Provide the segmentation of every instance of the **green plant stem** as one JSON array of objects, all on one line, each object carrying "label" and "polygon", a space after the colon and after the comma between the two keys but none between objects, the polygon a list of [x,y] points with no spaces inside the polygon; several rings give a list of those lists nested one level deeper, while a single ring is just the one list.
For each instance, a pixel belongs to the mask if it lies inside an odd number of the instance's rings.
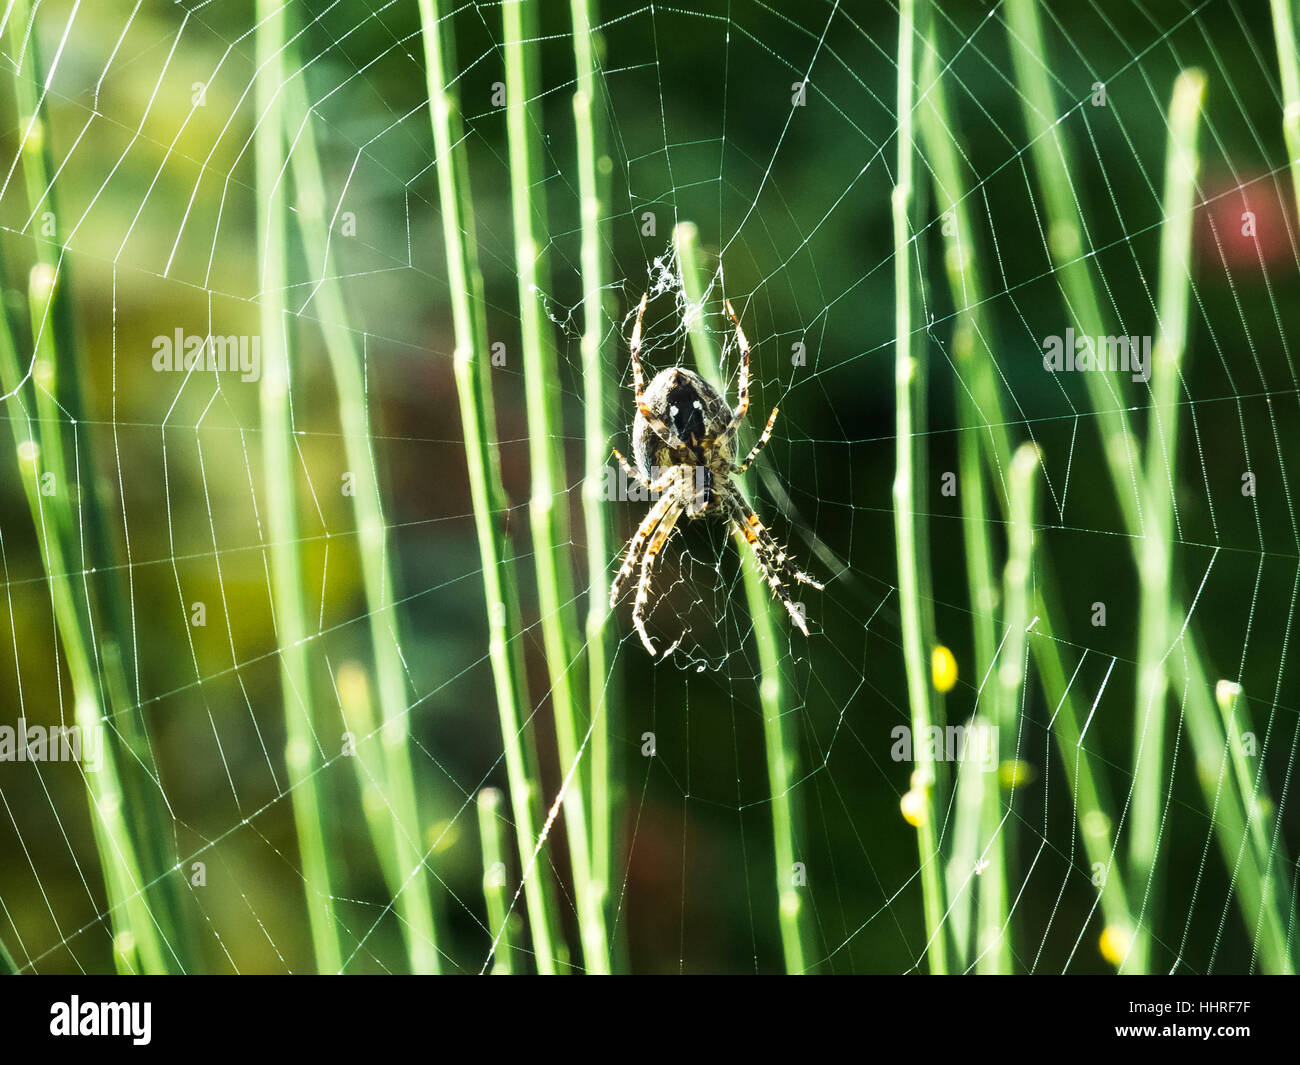
[{"label": "green plant stem", "polygon": [[1270,0],[1283,94],[1283,106],[1282,127],[1289,161],[1297,212],[1300,212],[1300,57],[1297,42],[1294,0]]},{"label": "green plant stem", "polygon": [[[1011,423],[1004,404],[990,327],[983,309],[988,295],[969,207],[969,187],[964,175],[955,122],[949,110],[943,79],[938,78],[940,47],[932,32],[925,62],[927,95],[918,111],[937,198],[939,215],[953,219],[945,254],[948,278],[958,316],[952,346],[959,378],[958,401],[966,431],[962,432],[959,449],[978,431],[990,482],[1004,519],[1011,522],[1010,505],[1003,487],[1012,456],[1008,427]],[[1050,563],[1039,549],[1035,611],[1038,618],[1032,633],[1031,648],[1052,713],[1052,729],[1064,766],[1089,864],[1107,871],[1101,886],[1101,906],[1108,925],[1128,933],[1132,927],[1122,869],[1115,862],[1110,817],[1104,812],[1113,808],[1102,776],[1094,770],[1092,755],[1080,743],[1078,695],[1070,684],[1060,642],[1052,635],[1052,619],[1063,616]],[[997,595],[983,559],[988,530],[980,529],[973,535],[967,530],[968,560],[973,538],[977,557],[971,568],[979,578],[971,590],[977,616],[995,609]],[[966,455],[961,466],[963,508],[979,497],[970,473],[972,464]],[[979,652],[981,623],[976,620],[976,646],[980,677],[986,674],[993,659]],[[984,697],[1000,702],[1000,686],[986,684]],[[965,521],[979,520],[983,508],[972,506]]]},{"label": "green plant stem", "polygon": [[[1261,907],[1255,923],[1254,939],[1258,944],[1262,927],[1272,914],[1284,913],[1288,905],[1281,895],[1288,881],[1288,863],[1264,767],[1264,751],[1260,749],[1258,769],[1253,773],[1247,761],[1247,735],[1254,735],[1248,707],[1241,688],[1235,683],[1220,681],[1216,687],[1216,699],[1222,718],[1226,745],[1238,793],[1243,800],[1251,850],[1260,878]],[[1243,846],[1231,867],[1237,876],[1243,867],[1245,850]],[[1288,957],[1281,959],[1282,971],[1294,972]],[[1284,935],[1285,929],[1275,929]]]},{"label": "green plant stem", "polygon": [[382,760],[376,779],[391,813],[391,866],[387,871],[413,972],[439,972],[438,938],[428,877],[414,872],[426,862],[412,762],[407,691],[401,652],[401,625],[394,603],[390,540],[384,514],[370,429],[365,376],[353,332],[348,326],[347,307],[329,257],[329,224],[324,215],[325,189],[304,80],[300,75],[286,85],[288,121],[301,124],[284,132],[297,138],[292,167],[295,183],[296,217],[309,263],[321,273],[313,298],[319,310],[320,325],[335,383],[347,467],[352,474],[352,502],[382,723],[381,742]]},{"label": "green plant stem", "polygon": [[[800,816],[792,785],[797,763],[797,744],[784,710],[784,694],[777,653],[775,612],[765,580],[742,536],[733,537],[743,560],[743,578],[759,656],[759,694],[764,726],[765,752],[772,808],[775,872],[780,930],[786,970],[792,974],[803,974],[805,967],[803,901],[793,879],[797,851],[795,835]],[[694,223],[681,223],[674,230],[674,242],[682,278],[684,295],[691,308],[687,318],[692,348],[701,376],[725,393],[716,347],[705,325],[703,310],[705,276],[699,260],[698,231]]]},{"label": "green plant stem", "polygon": [[[1103,328],[1092,272],[1093,258],[1082,248],[1083,211],[1073,180],[1072,153],[1062,124],[1058,119],[1044,64],[1044,46],[1038,10],[1032,0],[1009,0],[1006,6],[1008,33],[1025,119],[1032,146],[1031,159],[1046,209],[1050,251],[1076,334],[1094,336],[1109,335],[1113,330]],[[1148,533],[1143,522],[1140,499],[1144,478],[1125,405],[1114,394],[1106,374],[1084,374],[1090,392],[1108,470],[1137,566],[1142,565],[1142,544]],[[1179,619],[1182,645],[1188,658],[1181,675],[1200,679],[1188,682],[1188,721],[1208,707],[1212,727],[1190,729],[1194,742],[1208,742],[1218,729],[1208,695],[1198,690],[1208,673],[1197,657],[1202,652],[1181,597],[1171,586],[1166,608],[1170,618]],[[1213,750],[1197,750],[1197,760],[1209,765],[1216,757]],[[1216,830],[1231,835],[1225,823],[1216,819]]]},{"label": "green plant stem", "polygon": [[[558,400],[559,380],[553,341],[541,303],[547,278],[546,240],[538,228],[546,225],[546,201],[541,171],[541,133],[543,122],[535,54],[537,12],[535,0],[503,5],[507,133],[522,338],[531,481],[530,516],[543,638],[550,680],[562,777],[581,756],[578,720],[577,642],[572,573],[566,545],[570,542],[562,448],[555,446],[561,423]],[[580,777],[565,795],[564,810],[585,968],[589,973],[608,974],[609,963],[602,894],[593,880],[585,795]]]},{"label": "green plant stem", "polygon": [[[988,426],[985,409],[998,409],[1000,402],[990,356],[976,356],[986,327],[977,293],[979,281],[969,218],[955,190],[962,188],[955,141],[949,123],[946,95],[939,73],[939,51],[932,19],[921,62],[923,97],[916,110],[942,218],[951,222],[942,230],[950,236],[944,259],[956,312],[951,354],[957,369],[956,401],[963,428],[957,439],[964,542],[975,651],[975,676],[981,680],[979,716],[971,725],[1000,726],[987,736],[1001,736],[1006,719],[1002,684],[983,682],[990,676],[999,649],[994,617],[1000,597],[995,576],[981,454],[1008,456],[1011,448],[1005,423]],[[998,950],[978,946],[981,971],[1010,971],[1010,942],[1003,932],[1007,922],[1006,843],[997,778],[974,769],[959,786],[957,816],[972,818],[978,810],[980,838],[987,842],[978,857],[983,869],[979,882],[980,926],[998,937]],[[969,899],[971,861],[949,861],[948,897],[951,908],[956,892]],[[964,934],[954,925],[959,957],[965,949]]]},{"label": "green plant stem", "polygon": [[494,975],[511,975],[513,971],[513,953],[509,925],[504,856],[506,845],[499,812],[502,800],[502,794],[495,788],[482,788],[478,794],[476,803],[482,852],[483,885],[489,928],[500,933],[492,971]]},{"label": "green plant stem", "polygon": [[1141,916],[1125,968],[1141,974],[1151,970],[1152,925],[1158,920],[1161,891],[1157,855],[1165,799],[1164,756],[1168,680],[1165,663],[1181,621],[1169,614],[1172,566],[1179,401],[1182,357],[1186,348],[1188,291],[1191,282],[1192,224],[1197,163],[1196,138],[1206,80],[1199,71],[1183,71],[1175,83],[1169,115],[1158,293],[1158,329],[1151,368],[1152,401],[1144,483],[1144,518],[1147,534],[1140,546],[1139,646],[1135,695],[1132,827],[1129,856],[1131,881],[1144,892]]},{"label": "green plant stem", "polygon": [[[36,218],[45,206],[54,235],[35,241],[37,257],[47,279],[58,279],[47,299],[30,307],[38,343],[33,366],[37,413],[49,430],[40,433],[44,468],[59,470],[59,493],[66,495],[76,486],[75,519],[73,506],[46,508],[51,532],[63,538],[63,557],[80,556],[82,575],[78,610],[84,609],[85,644],[97,677],[97,695],[107,723],[103,741],[112,746],[133,863],[138,861],[151,920],[167,946],[168,971],[189,971],[194,967],[178,876],[171,814],[162,789],[143,711],[128,689],[124,650],[133,647],[134,633],[129,601],[122,588],[113,537],[95,466],[96,447],[95,419],[86,417],[77,355],[79,351],[70,266],[57,252],[62,246],[60,208],[50,175],[55,173],[49,115],[43,100],[44,79],[37,32],[27,33],[33,15],[28,0],[14,0],[8,18],[11,54],[23,62],[11,72],[19,129],[24,139],[22,162],[30,218]],[[77,464],[73,479],[66,478],[62,423],[72,424]],[[81,470],[83,455],[88,457],[86,471]]]},{"label": "green plant stem", "polygon": [[[1229,736],[1225,736],[1211,680],[1202,670],[1203,657],[1194,646],[1184,654],[1171,655],[1168,666],[1172,680],[1186,692],[1184,720],[1197,764],[1197,779],[1227,870],[1237,870],[1234,892],[1244,922],[1266,974],[1295,974],[1295,959],[1288,948],[1288,929],[1294,921],[1285,898],[1285,881],[1271,881],[1267,867],[1261,868],[1249,848],[1248,812],[1254,808],[1254,792],[1242,793],[1230,763]],[[1190,633],[1184,638],[1190,642],[1195,637]]]},{"label": "green plant stem", "polygon": [[898,153],[896,183],[892,196],[895,303],[896,468],[893,493],[901,623],[916,767],[914,784],[924,799],[917,824],[928,961],[934,975],[948,972],[940,857],[935,831],[933,794],[937,776],[929,745],[921,740],[929,735],[933,719],[921,596],[918,539],[925,534],[918,526],[920,484],[916,481],[914,450],[918,447],[921,412],[913,394],[917,379],[923,370],[913,351],[912,318],[910,199],[912,195],[913,151],[914,45],[916,0],[901,0],[897,76]]},{"label": "green plant stem", "polygon": [[562,949],[546,866],[532,860],[539,837],[541,784],[531,730],[523,726],[528,714],[525,668],[519,634],[522,628],[515,569],[507,538],[499,530],[508,509],[498,461],[482,278],[478,265],[473,206],[461,119],[447,60],[455,58],[454,36],[450,20],[442,18],[439,0],[419,0],[431,123],[438,163],[436,168],[455,342],[453,361],[489,625],[489,654],[502,733],[517,847],[523,871],[534,870],[524,888],[536,965],[542,974],[555,973]]},{"label": "green plant stem", "polygon": [[[9,419],[14,436],[19,471],[36,532],[51,599],[51,606],[72,683],[74,717],[83,750],[103,751],[100,771],[83,773],[90,803],[91,825],[105,881],[110,921],[114,930],[114,955],[120,972],[165,973],[178,961],[149,907],[142,873],[133,839],[126,822],[116,747],[108,742],[92,650],[89,604],[79,596],[69,573],[59,527],[71,527],[69,488],[63,467],[51,467],[41,448],[43,432],[29,417],[21,389],[23,373],[16,355],[7,315],[0,314],[0,386],[8,395]],[[53,492],[42,494],[43,483],[52,483]],[[33,297],[43,303],[50,293]],[[58,431],[57,420],[50,429]]]},{"label": "green plant stem", "polygon": [[607,271],[602,243],[602,225],[607,212],[607,194],[597,168],[610,162],[603,152],[604,106],[595,78],[597,37],[593,28],[594,0],[570,0],[577,86],[573,98],[580,203],[583,328],[580,349],[583,369],[584,451],[585,476],[583,502],[587,548],[588,593],[586,628],[589,705],[593,718],[590,765],[591,885],[602,911],[606,911],[613,866],[613,843],[615,771],[610,748],[613,720],[620,698],[608,666],[614,649],[606,595],[599,593],[606,581],[610,554],[612,511],[602,493],[609,456],[610,427],[607,415],[606,377],[615,375],[602,354],[602,336],[607,318],[604,286]]},{"label": "green plant stem", "polygon": [[316,734],[299,554],[290,398],[290,374],[284,303],[287,278],[284,198],[277,192],[285,164],[281,103],[284,74],[285,7],[276,0],[257,0],[256,54],[259,74],[256,80],[257,113],[261,118],[255,133],[260,322],[263,362],[260,390],[265,494],[273,606],[279,654],[286,732],[285,754],[315,960],[320,973],[338,973],[342,965],[325,842],[324,815],[316,777],[322,760]]}]

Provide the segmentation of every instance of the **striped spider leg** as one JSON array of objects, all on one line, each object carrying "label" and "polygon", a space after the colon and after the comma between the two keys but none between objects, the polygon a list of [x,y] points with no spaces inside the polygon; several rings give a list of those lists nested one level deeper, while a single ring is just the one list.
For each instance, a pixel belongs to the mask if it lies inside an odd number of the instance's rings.
[{"label": "striped spider leg", "polygon": [[670,448],[679,449],[686,446],[674,430],[657,417],[645,401],[644,376],[639,356],[640,352],[643,321],[648,299],[648,293],[644,293],[639,305],[636,321],[629,345],[633,370],[635,401],[637,409],[652,429]]},{"label": "striped spider leg", "polygon": [[648,601],[654,560],[669,540],[684,508],[683,487],[693,483],[694,471],[690,466],[673,466],[652,483],[631,466],[616,448],[613,452],[627,474],[638,481],[652,493],[663,492],[643,519],[629,544],[622,567],[611,585],[610,606],[614,607],[623,583],[640,561],[640,571],[632,619],[643,643],[652,656],[656,653],[645,627],[644,613]]},{"label": "striped spider leg", "polygon": [[748,502],[729,484],[721,494],[729,513],[733,527],[744,537],[775,596],[781,600],[793,622],[805,636],[809,635],[803,613],[791,598],[782,574],[788,574],[795,582],[806,584],[819,590],[823,589],[823,585],[794,565],[784,549],[779,546]]},{"label": "striped spider leg", "polygon": [[[636,566],[643,546],[663,517],[671,500],[666,493],[657,500],[643,519],[629,542],[623,564],[611,585],[610,596],[610,609],[616,605],[619,592],[623,583]],[[653,483],[628,463],[616,447],[613,452],[628,477],[637,481],[652,494],[662,492],[672,482],[673,470],[666,471]]]}]

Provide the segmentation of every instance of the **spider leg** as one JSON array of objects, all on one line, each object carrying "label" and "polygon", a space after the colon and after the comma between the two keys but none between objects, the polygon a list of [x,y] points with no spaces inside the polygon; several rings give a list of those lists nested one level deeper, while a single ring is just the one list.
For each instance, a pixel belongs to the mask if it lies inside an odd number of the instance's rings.
[{"label": "spider leg", "polygon": [[630,352],[633,371],[634,391],[637,404],[641,406],[644,384],[643,373],[639,357],[641,342],[643,318],[648,300],[648,293],[644,293],[639,304],[636,321],[630,343]]},{"label": "spider leg", "polygon": [[[682,508],[679,504],[669,508],[659,523],[641,558],[641,566],[633,612],[633,623],[649,654],[653,656],[656,652],[645,627],[644,611],[648,602],[654,561],[673,534]],[[671,493],[663,498],[676,497]]]},{"label": "spider leg", "polygon": [[610,604],[611,610],[616,604],[621,586],[634,569],[641,555],[643,547],[673,503],[674,497],[669,491],[660,497],[646,514],[629,542],[622,566],[611,584],[610,595]]},{"label": "spider leg", "polygon": [[648,293],[644,293],[638,307],[636,322],[629,344],[633,373],[634,392],[637,409],[655,433],[663,439],[670,448],[678,449],[686,446],[675,432],[654,415],[644,400],[644,375],[640,360],[643,319],[648,299]]},{"label": "spider leg", "polygon": [[741,360],[738,393],[738,404],[733,413],[731,425],[732,430],[745,417],[749,406],[750,362],[750,347],[741,327],[739,320],[729,300],[724,300],[725,308],[735,327],[737,341],[741,352]]},{"label": "spider leg", "polygon": [[634,479],[652,493],[662,492],[672,480],[671,472],[674,467],[669,467],[657,481],[652,482],[636,469],[630,465],[618,449],[614,447],[613,452],[628,477]]},{"label": "spider leg", "polygon": [[783,549],[777,544],[752,508],[737,492],[729,488],[722,493],[730,512],[733,526],[748,544],[765,578],[775,594],[782,602],[795,625],[805,636],[809,634],[803,614],[791,598],[781,574],[786,571],[796,582],[805,583],[820,590],[823,586],[819,582],[795,567]]},{"label": "spider leg", "polygon": [[734,468],[734,473],[741,474],[745,473],[752,462],[766,445],[771,435],[780,408],[774,408],[759,439],[750,452],[744,462]]}]

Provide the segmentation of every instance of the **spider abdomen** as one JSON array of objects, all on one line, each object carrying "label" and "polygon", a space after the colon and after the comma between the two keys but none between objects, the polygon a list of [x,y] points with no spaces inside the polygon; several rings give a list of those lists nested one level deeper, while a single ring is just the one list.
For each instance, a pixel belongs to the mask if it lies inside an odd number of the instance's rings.
[{"label": "spider abdomen", "polygon": [[654,417],[677,436],[681,446],[674,447],[654,430],[645,416],[639,410],[633,424],[633,445],[636,462],[642,474],[653,480],[654,471],[681,465],[701,468],[708,473],[707,483],[696,488],[712,501],[714,477],[729,474],[734,458],[734,439],[726,431],[732,419],[732,412],[723,396],[698,374],[681,366],[660,371],[645,390],[644,403]]}]

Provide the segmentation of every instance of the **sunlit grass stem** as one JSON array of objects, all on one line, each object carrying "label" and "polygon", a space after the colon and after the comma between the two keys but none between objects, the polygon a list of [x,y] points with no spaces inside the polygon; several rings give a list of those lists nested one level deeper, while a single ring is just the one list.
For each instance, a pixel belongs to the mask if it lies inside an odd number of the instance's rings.
[{"label": "sunlit grass stem", "polygon": [[[937,77],[943,52],[933,27],[923,63],[926,97],[917,110],[935,190],[937,216],[947,220],[945,262],[957,318],[951,351],[957,374],[957,401],[964,428],[958,439],[964,521],[968,525],[985,521],[982,491],[977,486],[971,446],[977,438],[985,458],[986,475],[1004,520],[1011,521],[1006,485],[1012,455],[1009,429],[1013,420],[1005,405],[990,324],[985,310],[988,293],[972,216],[972,196],[955,118],[949,110],[944,79]],[[1090,866],[1108,870],[1101,887],[1101,906],[1108,926],[1126,931],[1132,928],[1122,870],[1115,863],[1110,798],[1090,752],[1080,744],[1078,688],[1071,685],[1060,642],[1051,635],[1053,620],[1062,615],[1050,558],[1038,550],[1036,566],[1035,624],[1029,642],[1052,713],[1050,720],[1074,802],[1075,813]],[[978,675],[983,679],[992,662],[991,630],[998,594],[990,572],[988,527],[964,528],[971,584]],[[997,683],[986,685],[980,699],[992,718],[1000,718],[1001,688]]]},{"label": "sunlit grass stem", "polygon": [[[742,559],[743,579],[759,657],[759,699],[763,718],[766,761],[772,807],[775,873],[778,904],[778,916],[786,972],[800,975],[806,970],[804,903],[795,884],[793,866],[797,859],[796,828],[801,821],[796,796],[791,787],[797,763],[797,745],[788,715],[783,712],[785,701],[777,650],[777,608],[773,605],[768,586],[743,537],[737,532],[733,538]],[[704,319],[705,274],[700,261],[698,231],[694,223],[681,223],[674,230],[674,241],[687,305],[687,328],[699,373],[725,395],[717,349]]]},{"label": "sunlit grass stem", "polygon": [[916,820],[929,967],[933,974],[947,973],[947,961],[944,894],[940,880],[942,871],[934,823],[934,791],[937,775],[927,738],[934,719],[927,659],[928,654],[921,589],[921,539],[925,534],[917,515],[926,511],[919,498],[924,487],[917,482],[917,459],[914,453],[924,438],[918,434],[922,415],[915,388],[923,370],[914,351],[912,329],[911,226],[909,216],[913,175],[914,53],[917,0],[900,0],[896,113],[898,117],[896,184],[891,196],[895,298],[895,439],[896,443],[893,500],[902,636],[916,768],[912,788],[920,797]]},{"label": "sunlit grass stem", "polygon": [[1195,145],[1206,81],[1200,71],[1184,71],[1175,82],[1168,118],[1157,308],[1157,330],[1151,364],[1152,399],[1143,485],[1145,535],[1140,545],[1140,600],[1133,745],[1133,791],[1129,870],[1134,889],[1142,892],[1138,925],[1125,969],[1140,973],[1150,970],[1153,926],[1159,917],[1162,894],[1157,852],[1167,794],[1164,776],[1168,681],[1165,663],[1182,621],[1168,612],[1173,568],[1174,518],[1182,364],[1188,329],[1188,294],[1192,279],[1192,222],[1198,161]]},{"label": "sunlit grass stem", "polygon": [[400,892],[395,900],[411,966],[416,973],[439,972],[438,940],[428,876],[414,873],[426,860],[411,753],[408,692],[401,650],[401,624],[394,603],[391,543],[384,515],[369,419],[366,380],[355,334],[348,324],[348,311],[331,257],[325,188],[316,141],[315,123],[302,76],[291,78],[285,88],[288,103],[285,134],[297,140],[292,160],[295,194],[295,215],[310,269],[318,273],[319,283],[312,296],[333,375],[347,468],[352,474],[352,501],[382,727],[378,740],[382,758],[376,779],[391,812],[390,885]]},{"label": "sunlit grass stem", "polygon": [[[134,971],[138,959],[156,959],[161,971],[187,971],[193,967],[167,804],[160,784],[144,714],[127,681],[127,664],[134,659],[135,628],[130,599],[123,590],[106,501],[101,497],[96,422],[85,410],[70,270],[61,253],[63,226],[52,176],[56,172],[38,37],[27,0],[16,0],[7,11],[13,92],[29,218],[44,217],[42,237],[34,237],[37,264],[30,277],[28,306],[35,344],[30,390],[40,425],[31,424],[27,437],[40,473],[54,475],[54,493],[39,513],[33,511],[49,580],[63,580],[69,601],[54,595],[56,619],[69,659],[84,657],[91,685],[74,692],[77,721],[97,704],[100,715],[83,733],[101,738],[112,777],[103,783],[86,777],[97,843],[104,857],[105,831],[122,831],[110,844],[116,858],[105,863],[110,905],[129,927],[114,956],[116,963]],[[9,319],[0,326],[9,355],[4,391],[16,392],[28,366],[18,360]],[[65,461],[64,424],[72,426],[72,469]],[[123,886],[144,896],[126,906],[115,888]],[[64,566],[75,558],[81,579],[74,582]],[[15,396],[26,416],[30,400]],[[143,938],[144,949],[138,952],[129,941]],[[105,808],[96,815],[99,795]],[[116,419],[116,388],[111,411]]]},{"label": "sunlit grass stem", "polygon": [[[114,934],[114,959],[120,972],[164,973],[179,968],[178,959],[151,910],[133,835],[128,828],[118,765],[119,751],[106,735],[104,707],[93,655],[89,604],[72,578],[59,529],[72,527],[70,488],[64,467],[51,465],[41,450],[46,428],[29,417],[25,397],[29,390],[21,386],[24,371],[18,360],[7,315],[0,311],[0,386],[7,395],[8,418],[14,436],[18,469],[35,528],[56,627],[64,652],[74,703],[74,721],[79,730],[82,750],[101,750],[103,761],[99,771],[83,773],[90,806],[90,820],[107,892],[107,911]],[[44,305],[50,298],[49,291],[30,294],[31,301]],[[42,494],[42,481],[52,474],[53,494]],[[58,432],[57,419],[48,430]]]},{"label": "sunlit grass stem", "polygon": [[610,160],[604,153],[604,98],[596,80],[598,39],[592,25],[597,0],[570,0],[577,87],[572,99],[576,134],[581,238],[580,264],[583,293],[583,328],[580,351],[583,370],[584,460],[583,510],[587,544],[587,611],[585,629],[589,691],[588,705],[593,718],[589,777],[591,857],[591,890],[605,911],[614,862],[613,843],[615,772],[610,745],[613,720],[620,706],[621,686],[608,669],[614,646],[607,599],[603,592],[610,560],[612,511],[602,493],[609,456],[610,427],[607,414],[606,379],[617,380],[617,374],[604,355],[602,339],[607,319],[605,302],[606,255],[602,231],[607,210],[606,185],[597,171],[610,169]]},{"label": "sunlit grass stem", "polygon": [[1289,163],[1297,212],[1300,213],[1300,48],[1297,43],[1296,29],[1295,0],[1271,0],[1272,17],[1283,95],[1282,127]]},{"label": "sunlit grass stem", "polygon": [[[1265,928],[1275,919],[1274,914],[1286,914],[1289,904],[1286,900],[1286,889],[1292,875],[1275,803],[1270,792],[1264,760],[1267,750],[1267,739],[1262,744],[1252,725],[1247,701],[1240,685],[1221,680],[1216,686],[1216,699],[1222,718],[1226,745],[1238,793],[1243,799],[1251,853],[1260,877],[1260,906],[1252,937],[1257,945]],[[1272,965],[1281,962],[1282,971],[1294,972],[1293,959],[1283,956],[1294,929],[1272,927],[1273,935],[1287,938],[1274,946]],[[1238,876],[1246,860],[1246,846],[1244,840],[1231,870]],[[1249,749],[1255,752],[1257,767],[1249,765]],[[1258,945],[1252,955],[1252,970],[1259,952]],[[1248,748],[1248,738],[1253,738],[1256,746]],[[1288,923],[1295,919],[1287,913]]]},{"label": "sunlit grass stem", "polygon": [[[541,167],[543,116],[537,60],[537,6],[534,0],[503,5],[507,133],[522,341],[523,370],[529,440],[531,491],[529,511],[539,598],[540,620],[549,673],[562,777],[580,759],[586,734],[580,734],[579,711],[583,657],[579,654],[569,544],[568,494],[562,447],[556,445],[562,434],[558,374],[553,336],[542,303],[550,281],[546,251],[546,199]],[[586,796],[580,775],[578,785],[569,788],[564,799],[565,831],[569,846],[585,969],[593,974],[610,972],[602,892],[593,882]]]},{"label": "sunlit grass stem", "polygon": [[285,157],[282,121],[286,8],[275,0],[257,0],[256,56],[257,60],[256,101],[259,120],[254,136],[256,179],[260,325],[263,365],[260,383],[264,499],[272,594],[286,732],[285,757],[316,965],[321,973],[339,973],[342,960],[330,881],[323,808],[318,775],[323,756],[317,738],[298,539],[295,454],[291,410],[291,371],[286,318],[287,242],[283,180]]},{"label": "sunlit grass stem", "polygon": [[489,929],[499,936],[492,969],[493,975],[509,975],[513,973],[513,944],[509,925],[510,915],[508,905],[506,869],[504,858],[507,843],[504,837],[506,830],[500,812],[503,796],[496,788],[484,788],[479,791],[476,802],[479,833],[482,853],[483,887]]},{"label": "sunlit grass stem", "polygon": [[439,0],[419,0],[431,124],[436,149],[439,202],[455,343],[453,362],[489,628],[489,652],[505,754],[511,805],[521,869],[532,874],[524,889],[536,965],[542,974],[554,973],[564,959],[546,863],[532,861],[539,837],[541,784],[531,732],[524,723],[528,717],[527,684],[520,633],[522,627],[515,568],[508,540],[501,530],[508,507],[498,460],[482,276],[479,269],[472,196],[458,98],[450,73],[455,54],[454,35],[449,18],[444,19]]}]

